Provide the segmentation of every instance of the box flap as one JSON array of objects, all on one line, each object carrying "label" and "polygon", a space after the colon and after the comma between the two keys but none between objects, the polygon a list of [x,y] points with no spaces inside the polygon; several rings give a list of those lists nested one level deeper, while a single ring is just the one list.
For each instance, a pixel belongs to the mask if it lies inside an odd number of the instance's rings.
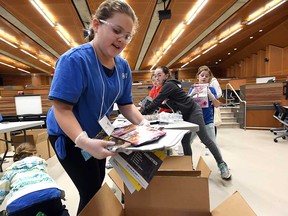
[{"label": "box flap", "polygon": [[[149,215],[166,216],[189,216],[187,215],[207,216],[211,215],[210,211],[209,194],[208,179],[188,176],[161,176],[155,175],[146,190],[142,189],[138,192],[130,194],[128,189],[125,186],[125,216],[145,216]],[[188,172],[193,173],[193,170]]]},{"label": "box flap", "polygon": [[240,194],[239,192],[235,192],[232,196],[227,199],[212,211],[211,214],[213,216],[232,216],[230,215],[237,216],[256,216],[255,212],[254,212],[248,204]]},{"label": "box flap", "polygon": [[112,168],[108,174],[109,176],[119,189],[124,195],[124,184],[121,178],[114,168],[113,169]]},{"label": "box flap", "polygon": [[192,171],[192,157],[190,156],[169,156],[164,159],[164,160],[158,171],[168,171],[173,170],[173,171],[177,170],[186,171]]},{"label": "box flap", "polygon": [[200,157],[197,165],[196,170],[200,170],[201,172],[201,177],[206,177],[207,179],[210,175],[211,171],[207,164],[205,162],[203,158],[201,157]]},{"label": "box flap", "polygon": [[196,176],[201,176],[201,171],[188,171],[176,170],[172,170],[170,171],[163,171],[157,172],[157,174],[155,175],[160,176],[189,176],[192,177],[190,176],[198,177]]},{"label": "box flap", "polygon": [[122,206],[112,191],[106,183],[104,183],[104,184],[100,189],[89,202],[80,213],[79,216],[93,216],[97,215],[102,216],[124,216],[124,211]]}]

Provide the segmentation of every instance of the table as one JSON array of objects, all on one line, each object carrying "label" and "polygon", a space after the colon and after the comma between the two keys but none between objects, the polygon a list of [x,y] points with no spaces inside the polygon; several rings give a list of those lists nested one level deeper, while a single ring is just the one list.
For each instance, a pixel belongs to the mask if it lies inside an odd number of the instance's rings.
[{"label": "table", "polygon": [[185,121],[174,121],[176,122],[165,124],[153,124],[150,126],[156,127],[154,126],[159,127],[164,127],[166,129],[173,129],[186,130],[190,130],[192,132],[197,132],[199,130],[199,126],[196,124]]},{"label": "table", "polygon": [[[151,127],[163,127],[166,129],[174,129],[185,130],[189,130],[192,132],[196,132],[199,130],[199,126],[196,124],[185,121],[175,121],[172,123],[165,123],[161,124],[157,123],[157,124],[154,123],[158,121],[150,121]],[[126,119],[120,119],[116,118],[113,124],[115,126],[120,125],[122,126],[126,124],[132,124]]]},{"label": "table", "polygon": [[2,172],[2,165],[4,161],[8,151],[8,143],[10,142],[7,137],[7,133],[10,132],[20,130],[24,130],[24,135],[26,138],[26,129],[28,129],[39,126],[43,125],[46,123],[43,121],[25,121],[23,122],[4,122],[0,123],[0,134],[4,134],[4,141],[6,145],[6,149],[5,150],[4,155],[0,163],[0,172]]}]

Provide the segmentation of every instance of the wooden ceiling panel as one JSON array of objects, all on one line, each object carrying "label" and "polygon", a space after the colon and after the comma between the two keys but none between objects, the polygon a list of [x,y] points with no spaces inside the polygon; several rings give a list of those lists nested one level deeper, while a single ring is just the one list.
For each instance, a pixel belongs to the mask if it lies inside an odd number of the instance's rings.
[{"label": "wooden ceiling panel", "polygon": [[[196,49],[209,41],[238,22],[243,21],[252,13],[272,0],[243,0],[239,1],[231,0],[210,0],[187,28],[179,39],[157,64],[160,65],[167,65],[171,68],[177,70],[183,65],[183,59],[191,58],[191,53]],[[132,70],[142,71],[149,70],[153,64],[153,58],[178,25],[185,20],[185,16],[197,1],[193,0],[167,0],[166,5],[171,11],[172,15],[171,19],[159,21],[158,16],[158,10],[164,10],[163,0],[127,0],[139,19],[139,28],[132,41],[124,50],[124,57],[129,63]],[[206,64],[210,66],[224,68],[230,66],[270,44],[281,47],[288,47],[287,33],[288,5],[287,0],[283,5],[263,17],[251,25],[244,25],[243,30],[196,60],[189,64],[186,69]],[[0,29],[5,32],[15,37],[20,41],[28,44],[39,53],[43,53],[51,57],[54,61],[71,47],[67,45],[32,5],[29,0],[0,0],[1,12]],[[56,22],[63,26],[77,44],[85,43],[83,32],[84,23],[87,27],[87,21],[82,20],[83,11],[77,7],[78,0],[40,0],[54,17]],[[32,73],[48,74],[53,73],[53,69],[19,51],[0,41],[1,49],[0,54],[7,54],[28,64]],[[102,0],[87,0],[80,3],[88,9],[88,14],[94,14]],[[0,74],[19,73],[0,64]],[[214,63],[221,58],[222,62],[217,65]],[[279,29],[275,28],[282,23],[286,23]],[[260,28],[264,29],[262,33],[258,32]],[[231,51],[230,57],[226,54]],[[237,47],[237,51],[232,50]],[[254,39],[250,40],[251,35]]]}]

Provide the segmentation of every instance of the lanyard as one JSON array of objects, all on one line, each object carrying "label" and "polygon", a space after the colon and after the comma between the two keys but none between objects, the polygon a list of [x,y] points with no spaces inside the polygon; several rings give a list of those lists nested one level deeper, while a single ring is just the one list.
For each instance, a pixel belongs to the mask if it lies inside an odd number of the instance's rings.
[{"label": "lanyard", "polygon": [[120,79],[117,67],[115,61],[114,62],[117,76],[118,84],[118,92],[112,103],[108,108],[106,112],[102,115],[104,103],[105,95],[105,86],[106,88],[104,81],[100,67],[101,62],[100,61],[97,56],[96,50],[95,49],[93,45],[91,43],[91,47],[92,45],[94,51],[97,64],[98,70],[99,71],[102,83],[102,90],[103,88],[102,95],[102,101],[101,105],[100,114],[98,120],[99,122],[105,114],[106,115],[109,109],[113,106],[117,99],[120,94]]}]

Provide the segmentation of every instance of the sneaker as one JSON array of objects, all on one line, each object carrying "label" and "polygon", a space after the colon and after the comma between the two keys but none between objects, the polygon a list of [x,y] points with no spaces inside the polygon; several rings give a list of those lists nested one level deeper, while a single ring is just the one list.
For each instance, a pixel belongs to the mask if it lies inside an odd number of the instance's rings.
[{"label": "sneaker", "polygon": [[230,180],[231,178],[231,174],[226,163],[224,162],[223,162],[218,165],[221,173],[221,178],[225,180]]}]

